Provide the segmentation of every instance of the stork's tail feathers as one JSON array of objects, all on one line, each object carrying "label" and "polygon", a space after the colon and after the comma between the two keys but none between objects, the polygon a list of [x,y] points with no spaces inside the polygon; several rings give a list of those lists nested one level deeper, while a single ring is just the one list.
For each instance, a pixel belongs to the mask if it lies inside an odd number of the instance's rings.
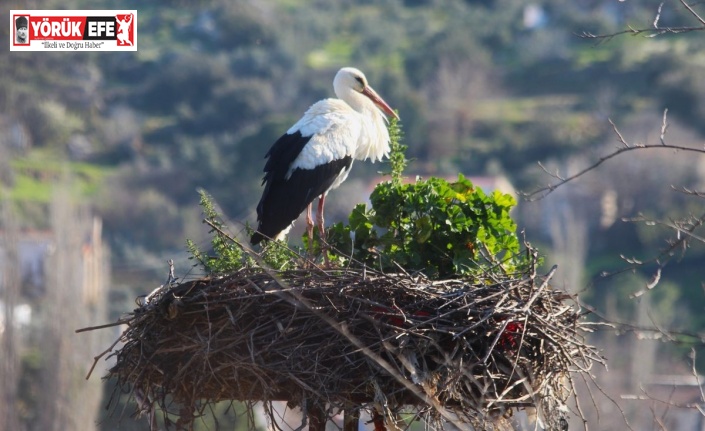
[{"label": "stork's tail feathers", "polygon": [[256,245],[266,238],[261,233],[257,231],[251,236],[250,241],[252,245]]},{"label": "stork's tail feathers", "polygon": [[[254,232],[250,239],[251,245],[256,245],[264,240],[283,240],[292,228],[293,222],[288,226],[279,232],[272,233],[271,236],[266,233],[267,232],[263,233],[258,230]],[[260,229],[265,230],[267,229],[262,229],[262,225]]]}]

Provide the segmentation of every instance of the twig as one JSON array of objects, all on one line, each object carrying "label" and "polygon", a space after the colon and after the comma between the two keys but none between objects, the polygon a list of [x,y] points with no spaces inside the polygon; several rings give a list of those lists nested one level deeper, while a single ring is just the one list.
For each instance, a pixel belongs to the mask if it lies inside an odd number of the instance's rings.
[{"label": "twig", "polygon": [[587,174],[609,160],[627,152],[657,149],[668,149],[674,151],[692,152],[694,153],[705,154],[705,149],[670,144],[666,143],[663,135],[667,130],[666,115],[667,109],[664,113],[663,122],[661,129],[662,133],[661,139],[659,144],[630,144],[622,135],[615,124],[610,119],[609,121],[622,146],[618,148],[613,152],[601,157],[595,162],[585,168],[570,176],[566,177],[562,177],[555,173],[549,172],[540,162],[539,165],[545,172],[558,181],[555,182],[527,193],[523,192],[521,194],[529,201],[536,201],[544,198],[561,186]]},{"label": "twig", "polygon": [[635,36],[644,34],[647,37],[653,37],[665,34],[679,34],[697,31],[701,31],[705,30],[705,20],[684,0],[678,0],[687,11],[689,15],[698,21],[699,25],[695,26],[682,26],[672,27],[668,26],[664,27],[660,26],[659,22],[661,17],[664,2],[660,3],[657,9],[656,14],[651,27],[638,29],[628,26],[628,29],[616,32],[605,34],[595,34],[588,32],[584,32],[578,35],[580,38],[596,40],[597,42],[608,41],[615,37],[627,34]]},{"label": "twig", "polygon": [[101,329],[118,326],[128,323],[132,321],[132,317],[128,318],[124,318],[112,323],[105,324],[88,327],[81,328],[75,330],[75,333],[79,333],[96,330]]},{"label": "twig", "polygon": [[89,379],[91,375],[99,360],[108,353],[112,351],[115,346],[121,341],[121,338],[118,338],[111,346],[104,351],[102,352],[98,355],[94,357],[94,359],[93,363],[88,372],[88,373],[85,378],[87,380]]}]

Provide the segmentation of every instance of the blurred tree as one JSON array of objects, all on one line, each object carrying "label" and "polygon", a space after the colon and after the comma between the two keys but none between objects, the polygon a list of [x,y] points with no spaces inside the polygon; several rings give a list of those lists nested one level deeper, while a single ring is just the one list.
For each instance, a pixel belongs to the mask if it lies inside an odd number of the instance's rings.
[{"label": "blurred tree", "polygon": [[4,199],[5,188],[0,186],[0,231],[2,235],[0,239],[0,308],[0,343],[2,347],[0,357],[0,395],[3,401],[0,405],[0,430],[4,431],[19,430],[21,425],[21,411],[22,400],[19,387],[21,373],[20,360],[23,349],[15,312],[20,303],[21,289],[21,283],[19,269],[19,227],[17,221],[17,215],[8,200]]}]

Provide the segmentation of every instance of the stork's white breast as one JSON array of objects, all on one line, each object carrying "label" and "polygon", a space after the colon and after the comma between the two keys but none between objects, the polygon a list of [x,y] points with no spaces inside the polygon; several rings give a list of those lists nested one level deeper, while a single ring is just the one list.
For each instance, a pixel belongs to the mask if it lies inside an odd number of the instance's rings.
[{"label": "stork's white breast", "polygon": [[287,177],[297,168],[306,169],[313,169],[317,166],[355,154],[360,137],[362,125],[361,116],[343,101],[336,99],[325,99],[311,106],[300,120],[286,132],[290,134],[300,132],[302,136],[311,138],[291,165]]}]

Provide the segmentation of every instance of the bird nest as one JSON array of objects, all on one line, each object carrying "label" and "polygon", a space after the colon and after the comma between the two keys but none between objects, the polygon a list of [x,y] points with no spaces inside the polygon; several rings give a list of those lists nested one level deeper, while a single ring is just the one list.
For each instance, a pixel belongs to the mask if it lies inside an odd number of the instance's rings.
[{"label": "bird nest", "polygon": [[122,346],[111,354],[116,360],[107,377],[116,379],[121,392],[133,394],[142,408],[153,411],[153,407],[179,415],[178,428],[185,428],[213,402],[239,400],[252,409],[254,402],[282,400],[309,412],[315,409],[331,417],[341,411],[371,409],[389,419],[409,409],[437,429],[450,421],[462,429],[485,429],[489,423],[522,408],[535,408],[545,427],[562,430],[566,413],[575,407],[574,375],[587,374],[593,363],[603,361],[593,347],[585,343],[579,311],[567,295],[549,287],[550,275],[538,275],[534,261],[524,273],[506,274],[498,270],[473,279],[433,281],[421,275],[379,273],[368,269],[305,269],[282,271],[248,268],[226,276],[205,278],[160,288],[122,321],[128,326],[120,338]]}]

